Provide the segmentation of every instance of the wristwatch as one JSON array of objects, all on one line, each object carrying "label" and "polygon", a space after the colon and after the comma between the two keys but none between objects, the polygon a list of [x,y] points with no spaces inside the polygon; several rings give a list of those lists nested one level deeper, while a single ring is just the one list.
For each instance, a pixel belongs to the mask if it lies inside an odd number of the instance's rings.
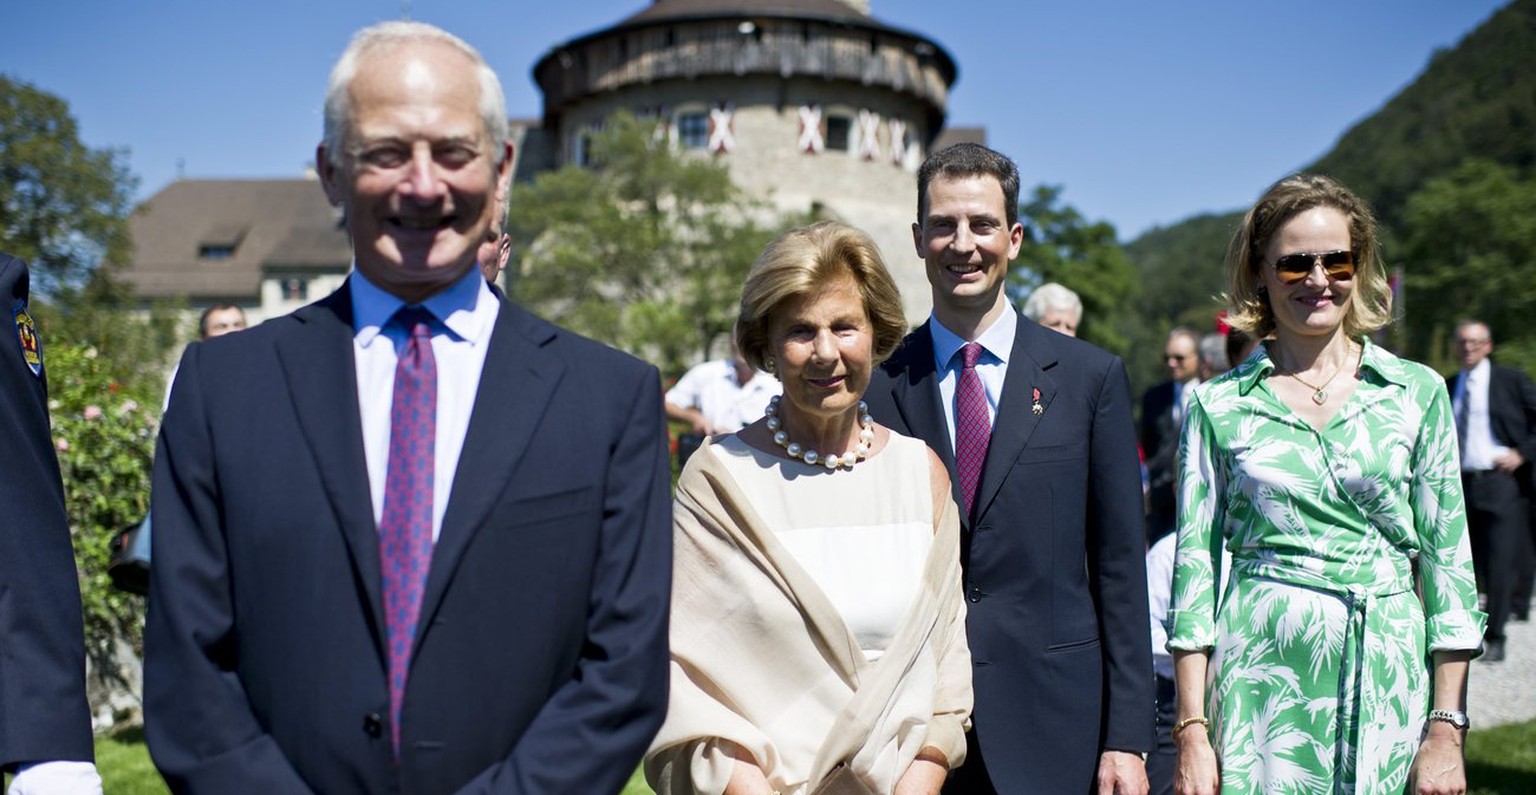
[{"label": "wristwatch", "polygon": [[1428,717],[1428,721],[1439,721],[1448,723],[1458,729],[1464,730],[1468,728],[1470,724],[1469,718],[1465,712],[1460,710],[1452,710],[1434,709],[1429,712]]}]

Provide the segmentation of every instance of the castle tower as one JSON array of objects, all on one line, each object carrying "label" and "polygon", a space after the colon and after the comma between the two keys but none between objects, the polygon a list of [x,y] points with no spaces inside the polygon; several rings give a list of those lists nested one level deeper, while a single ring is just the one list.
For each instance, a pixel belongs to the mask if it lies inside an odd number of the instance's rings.
[{"label": "castle tower", "polygon": [[649,7],[611,26],[555,46],[534,66],[534,78],[544,94],[543,127],[557,163],[584,163],[586,138],[610,115],[621,110],[661,120],[678,146],[719,160],[743,189],[785,210],[815,210],[863,229],[877,241],[902,293],[909,321],[919,322],[930,309],[929,288],[909,232],[916,213],[916,170],[944,125],[947,94],[957,75],[951,55],[922,35],[888,26],[869,16],[869,0],[655,0]]}]

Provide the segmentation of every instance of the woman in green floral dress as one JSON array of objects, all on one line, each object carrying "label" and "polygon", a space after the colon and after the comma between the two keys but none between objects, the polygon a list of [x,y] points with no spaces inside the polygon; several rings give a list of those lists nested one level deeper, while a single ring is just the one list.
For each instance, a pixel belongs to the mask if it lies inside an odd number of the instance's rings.
[{"label": "woman in green floral dress", "polygon": [[[1169,623],[1178,686],[1178,791],[1184,795],[1251,793],[1404,793],[1464,793],[1464,695],[1467,664],[1482,635],[1462,499],[1454,422],[1443,378],[1372,344],[1367,336],[1390,320],[1389,293],[1369,209],[1346,188],[1324,177],[1300,175],[1273,185],[1245,217],[1228,253],[1232,326],[1269,340],[1232,371],[1196,389],[1187,411],[1181,448],[1178,550]],[[1222,544],[1231,552],[1230,571],[1218,571]]]}]

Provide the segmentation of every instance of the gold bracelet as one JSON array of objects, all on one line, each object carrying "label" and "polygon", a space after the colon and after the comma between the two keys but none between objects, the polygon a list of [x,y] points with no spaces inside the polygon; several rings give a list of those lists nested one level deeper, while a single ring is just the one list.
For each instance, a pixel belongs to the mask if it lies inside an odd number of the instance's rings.
[{"label": "gold bracelet", "polygon": [[1171,736],[1176,736],[1184,729],[1192,725],[1199,724],[1204,726],[1208,729],[1210,725],[1209,719],[1204,716],[1195,716],[1178,721],[1173,727],[1171,731]]}]

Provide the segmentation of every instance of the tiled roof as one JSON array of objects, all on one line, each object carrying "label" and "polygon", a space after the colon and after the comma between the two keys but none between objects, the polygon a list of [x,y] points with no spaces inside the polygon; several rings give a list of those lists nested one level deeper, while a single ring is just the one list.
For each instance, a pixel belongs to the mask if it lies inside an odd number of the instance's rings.
[{"label": "tiled roof", "polygon": [[867,23],[873,20],[867,15],[860,13],[848,4],[837,0],[752,0],[747,2],[724,0],[657,0],[652,5],[624,20],[622,25],[671,19],[737,16],[749,17],[754,15],[787,16],[819,19],[852,21]]},{"label": "tiled roof", "polygon": [[256,299],[264,269],[346,271],[352,258],[345,233],[338,225],[338,217],[316,180],[185,180],[175,181],[146,201],[129,220],[135,253],[122,275],[142,298],[184,296],[194,299]]}]

